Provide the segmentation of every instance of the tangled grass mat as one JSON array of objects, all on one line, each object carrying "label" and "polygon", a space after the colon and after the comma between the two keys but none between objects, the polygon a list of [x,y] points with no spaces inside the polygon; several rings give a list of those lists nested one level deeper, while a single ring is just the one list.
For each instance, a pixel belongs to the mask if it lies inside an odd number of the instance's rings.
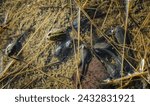
[{"label": "tangled grass mat", "polygon": [[[38,88],[63,89],[70,88],[68,89],[78,88],[77,83],[79,70],[78,65],[80,60],[79,45],[79,41],[76,48],[72,54],[65,60],[58,64],[54,64],[60,61],[52,55],[59,44],[53,41],[47,39],[49,32],[55,29],[59,29],[68,27],[72,27],[73,20],[77,19],[77,22],[80,22],[83,18],[87,18],[90,24],[96,28],[96,32],[99,37],[103,36],[106,30],[110,28],[118,25],[122,26],[125,30],[130,32],[132,39],[132,41],[129,47],[122,45],[120,47],[116,48],[123,58],[126,58],[135,62],[130,64],[133,66],[134,72],[125,76],[121,76],[120,78],[116,78],[108,79],[109,77],[106,72],[105,66],[99,61],[94,56],[89,66],[88,71],[85,80],[80,84],[80,88],[99,88],[97,89],[106,88],[150,88],[150,0],[130,0],[129,4],[123,1],[125,0],[56,0],[0,0],[0,48],[1,52],[0,57],[0,88],[10,89],[13,88],[31,88],[29,89]],[[70,35],[73,38],[81,41],[86,43],[91,49],[92,46],[92,34],[93,30],[92,27],[88,30],[81,32],[86,25],[83,25],[78,24],[78,29],[82,26],[80,30],[71,30]],[[18,37],[25,34],[25,37],[22,48],[14,58],[19,58],[19,61],[9,57],[4,53],[7,45],[15,39],[20,38]],[[97,12],[100,11],[103,15],[98,18],[91,17],[92,12],[88,14],[86,13],[85,9],[91,9],[96,6]],[[128,54],[122,51],[124,47],[125,48],[129,48],[133,51],[134,57],[129,58]],[[115,42],[114,38],[108,39],[109,43]]]}]

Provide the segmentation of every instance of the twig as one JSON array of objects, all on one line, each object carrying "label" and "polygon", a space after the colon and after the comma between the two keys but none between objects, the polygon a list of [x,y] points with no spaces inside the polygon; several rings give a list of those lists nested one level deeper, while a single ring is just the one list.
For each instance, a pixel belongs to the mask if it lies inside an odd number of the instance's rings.
[{"label": "twig", "polygon": [[128,80],[128,79],[140,76],[148,74],[148,71],[144,72],[136,72],[130,75],[120,78],[108,81],[106,80],[103,81],[108,84],[111,84],[116,83],[114,84],[119,83],[120,83],[121,79],[122,81],[127,80]]}]

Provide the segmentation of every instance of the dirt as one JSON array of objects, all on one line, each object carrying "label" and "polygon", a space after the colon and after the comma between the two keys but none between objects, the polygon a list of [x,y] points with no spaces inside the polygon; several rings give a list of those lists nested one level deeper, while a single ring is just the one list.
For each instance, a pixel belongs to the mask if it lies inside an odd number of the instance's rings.
[{"label": "dirt", "polygon": [[[28,0],[2,0],[0,3],[0,49],[2,53],[0,55],[1,60],[0,63],[1,68],[0,75],[0,88],[31,88],[29,89],[38,88],[46,88],[63,89],[70,88],[68,89],[76,88],[72,79],[72,75],[78,70],[79,57],[77,52],[73,53],[66,60],[58,64],[54,64],[58,62],[58,59],[53,57],[53,53],[57,47],[58,47],[59,43],[52,41],[46,39],[49,32],[53,29],[58,29],[66,27],[71,26],[72,20],[76,17],[79,10],[79,5],[73,1],[75,0],[34,0],[36,1]],[[149,13],[150,9],[150,0],[133,0],[130,4],[130,15],[128,19],[128,30],[131,34],[132,40],[133,38],[131,45],[128,47],[133,50],[135,56],[134,58],[126,56],[130,61],[134,61],[136,63],[136,67],[134,67],[134,72],[139,72],[140,63],[143,58],[145,59],[145,63],[143,72],[149,71],[148,67],[150,58],[149,59],[150,43],[150,23],[149,19],[150,15]],[[111,4],[110,0],[89,0],[87,3],[86,0],[81,1],[82,8],[91,8],[98,5],[99,6],[98,11],[106,14],[98,18],[92,20],[95,24],[97,28],[96,28],[95,32],[98,36],[102,36],[106,30],[112,27],[119,25],[125,28],[125,5],[122,1],[118,0],[112,2]],[[107,87],[102,86],[103,81],[109,77],[105,72],[105,68],[102,63],[95,58],[94,57],[91,63],[90,63],[87,76],[83,84],[83,88],[109,88]],[[23,61],[17,61],[3,54],[8,44],[14,40],[18,38],[29,28],[31,29],[30,33],[26,34],[22,49],[18,56],[17,55],[13,56],[18,58]],[[90,30],[86,30],[85,32],[80,34],[80,40],[85,43],[91,48],[92,43],[91,42]],[[74,39],[78,39],[78,35],[75,31],[71,31],[70,36]],[[134,87],[134,84],[131,83],[134,82],[134,77],[130,84],[122,88],[141,88],[139,87]],[[139,79],[148,79],[148,73],[142,77],[138,76]],[[81,19],[86,17],[86,16],[81,9]],[[117,46],[117,50],[119,50],[122,54],[122,47]],[[112,85],[117,85],[116,88],[121,86],[117,83],[113,83]],[[115,41],[113,37],[110,39],[110,43]],[[4,22],[7,15],[6,24]],[[146,82],[141,82],[148,84],[147,80]],[[127,81],[125,79],[124,85]]]}]

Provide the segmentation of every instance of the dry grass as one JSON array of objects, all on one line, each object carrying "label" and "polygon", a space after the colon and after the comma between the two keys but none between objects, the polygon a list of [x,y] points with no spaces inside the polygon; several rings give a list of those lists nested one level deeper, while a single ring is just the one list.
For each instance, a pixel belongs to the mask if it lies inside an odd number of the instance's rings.
[{"label": "dry grass", "polygon": [[[128,61],[133,67],[135,72],[133,74],[109,81],[105,81],[102,83],[108,84],[112,84],[119,88],[136,88],[133,80],[140,80],[144,86],[150,84],[150,47],[150,0],[144,0],[144,3],[142,4],[143,8],[136,13],[134,12],[138,10],[138,5],[134,6],[135,2],[134,1],[130,1],[128,10],[129,14],[127,15],[123,9],[123,4],[118,0],[107,0],[112,2],[107,3],[106,0],[81,0],[81,3],[77,0],[34,0],[36,1],[28,0],[1,0],[5,2],[3,2],[0,7],[0,23],[3,27],[0,27],[0,48],[1,50],[5,49],[8,44],[13,40],[11,39],[16,39],[20,35],[29,28],[32,27],[32,31],[28,34],[22,48],[18,54],[19,57],[25,61],[25,63],[14,60],[4,55],[0,54],[1,59],[1,63],[0,80],[0,88],[65,88],[75,88],[74,83],[71,78],[74,72],[78,72],[79,52],[75,52],[75,54],[69,57],[67,61],[59,65],[54,65],[58,60],[52,57],[52,51],[54,51],[56,47],[56,43],[45,39],[49,31],[55,28],[60,28],[64,27],[71,26],[72,21],[77,15],[78,21],[82,19],[82,17],[87,17],[92,25],[95,27],[97,32],[99,36],[104,36],[110,44],[115,43],[114,39],[109,37],[105,33],[104,35],[105,30],[113,26],[120,25],[122,26],[131,33],[132,41],[131,45],[127,46],[125,44],[114,47],[123,58]],[[79,25],[77,33],[74,29],[71,33],[71,37],[72,37],[87,43],[90,48],[92,44],[91,35],[92,29],[91,27],[91,32],[86,32],[84,38],[80,30],[80,23]],[[102,11],[106,13],[106,16],[103,18],[95,19],[91,19],[84,9],[85,8],[89,8],[97,4],[99,7],[98,11]],[[125,51],[125,48],[129,48],[134,51],[135,56],[133,59],[129,57]],[[130,62],[134,60],[135,61],[136,67]],[[140,64],[143,59],[144,64]],[[6,23],[2,22],[6,19]]]}]

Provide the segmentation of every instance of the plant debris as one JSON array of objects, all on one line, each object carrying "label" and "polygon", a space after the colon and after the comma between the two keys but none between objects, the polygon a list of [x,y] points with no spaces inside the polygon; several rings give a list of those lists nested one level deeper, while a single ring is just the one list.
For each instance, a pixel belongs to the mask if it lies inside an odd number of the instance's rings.
[{"label": "plant debris", "polygon": [[[0,88],[10,89],[13,88],[28,88],[35,89],[33,88],[50,89],[64,89],[68,88],[71,89],[75,88],[104,89],[108,88],[113,89],[121,88],[124,89],[132,88],[141,89],[139,88],[146,89],[150,88],[150,38],[150,0],[134,0],[130,1],[122,0],[81,0],[80,2],[77,0],[38,0],[34,1],[28,0],[12,0],[14,1],[6,0],[2,0],[0,3],[0,73]],[[85,53],[79,52],[86,48],[89,51]]]}]

